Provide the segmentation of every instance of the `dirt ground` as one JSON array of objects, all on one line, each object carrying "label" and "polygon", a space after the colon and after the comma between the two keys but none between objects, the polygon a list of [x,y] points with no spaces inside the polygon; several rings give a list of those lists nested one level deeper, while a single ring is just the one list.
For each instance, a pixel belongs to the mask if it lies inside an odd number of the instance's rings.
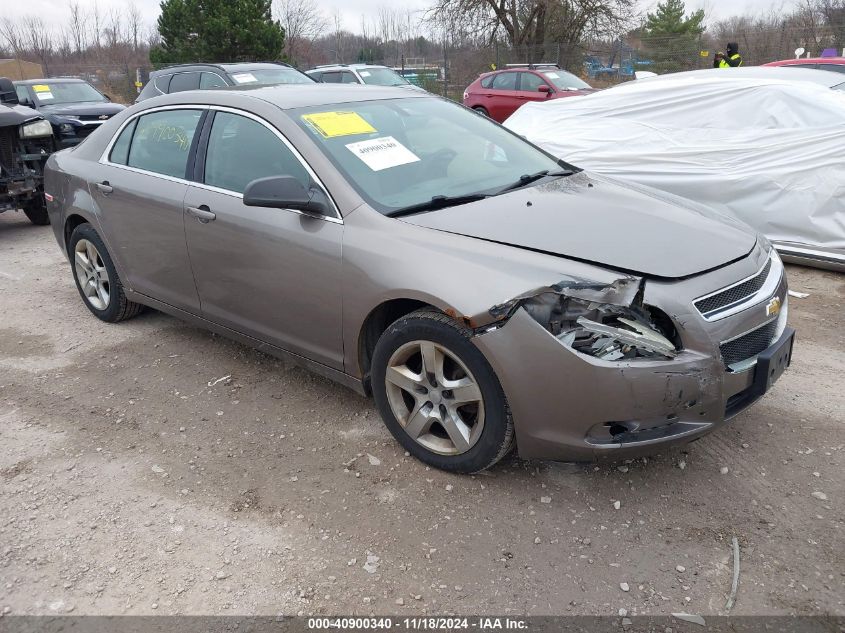
[{"label": "dirt ground", "polygon": [[34,227],[21,214],[5,213],[0,218],[0,611],[13,614],[478,614],[608,614],[724,613],[732,572],[731,539],[736,535],[741,547],[741,574],[734,614],[845,614],[845,454],[845,276],[791,266],[790,286],[811,296],[790,301],[790,322],[799,331],[793,365],[770,394],[723,429],[687,447],[629,463],[581,466],[508,459],[487,474],[465,478],[434,471],[405,456],[380,422],[372,402],[321,378],[153,311],[120,325],[101,324],[83,306],[49,227]]}]

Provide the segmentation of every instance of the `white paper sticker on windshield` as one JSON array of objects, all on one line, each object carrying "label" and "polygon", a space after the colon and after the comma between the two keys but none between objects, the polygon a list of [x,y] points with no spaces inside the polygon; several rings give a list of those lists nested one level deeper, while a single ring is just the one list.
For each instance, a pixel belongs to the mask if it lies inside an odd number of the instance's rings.
[{"label": "white paper sticker on windshield", "polygon": [[251,73],[246,72],[244,73],[237,73],[232,75],[233,79],[239,84],[258,82],[257,78]]},{"label": "white paper sticker on windshield", "polygon": [[366,71],[360,71],[361,78],[362,77],[368,77],[372,74],[370,72]]},{"label": "white paper sticker on windshield", "polygon": [[417,156],[391,136],[379,138],[345,145],[349,150],[364,162],[372,171],[378,171],[419,161]]},{"label": "white paper sticker on windshield", "polygon": [[50,91],[45,91],[47,92],[38,92],[37,94],[37,98],[42,101],[45,100],[49,100],[54,99],[54,97]]},{"label": "white paper sticker on windshield", "polygon": [[554,72],[548,72],[543,74],[547,77],[551,79],[558,79],[559,77],[560,76],[556,73]]}]

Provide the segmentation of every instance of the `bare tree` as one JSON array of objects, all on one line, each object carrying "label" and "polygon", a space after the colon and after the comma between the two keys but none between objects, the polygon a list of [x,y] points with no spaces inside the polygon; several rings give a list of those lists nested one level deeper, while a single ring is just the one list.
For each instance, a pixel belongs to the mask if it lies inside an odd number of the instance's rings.
[{"label": "bare tree", "polygon": [[457,28],[468,35],[489,43],[502,39],[510,46],[518,49],[530,57],[542,58],[547,44],[552,43],[574,46],[586,37],[599,34],[606,36],[619,33],[630,24],[636,7],[636,0],[437,0],[429,13],[429,18],[442,29],[454,33]]},{"label": "bare tree", "polygon": [[68,6],[70,16],[66,26],[75,54],[82,56],[88,46],[87,32],[88,24],[88,16],[77,1],[71,1]]},{"label": "bare tree", "polygon": [[314,0],[276,0],[275,5],[276,14],[285,31],[285,52],[288,58],[295,62],[303,56],[310,45],[327,27],[327,22],[321,10]]},{"label": "bare tree", "polygon": [[21,22],[21,26],[24,43],[28,49],[41,63],[45,74],[49,76],[49,59],[53,49],[53,37],[46,27],[40,16],[29,15],[24,17]]},{"label": "bare tree", "polygon": [[139,47],[143,25],[143,17],[140,11],[134,1],[130,1],[126,6],[125,10],[127,22],[127,36],[132,45],[133,52],[137,52]]}]

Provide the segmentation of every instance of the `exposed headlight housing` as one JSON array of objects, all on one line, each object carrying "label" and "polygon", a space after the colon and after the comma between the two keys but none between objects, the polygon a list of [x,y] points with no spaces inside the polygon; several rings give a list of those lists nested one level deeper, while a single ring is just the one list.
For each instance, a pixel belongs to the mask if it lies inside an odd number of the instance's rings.
[{"label": "exposed headlight housing", "polygon": [[47,120],[41,119],[43,120],[34,121],[24,124],[20,128],[20,138],[33,138],[51,136],[53,132],[51,123]]},{"label": "exposed headlight housing", "polygon": [[577,352],[607,361],[616,361],[639,359],[670,359],[676,356],[680,347],[676,331],[669,317],[653,307],[641,305],[625,306],[602,303],[551,293],[546,293],[525,301],[522,306],[535,320],[551,332],[561,343]]}]

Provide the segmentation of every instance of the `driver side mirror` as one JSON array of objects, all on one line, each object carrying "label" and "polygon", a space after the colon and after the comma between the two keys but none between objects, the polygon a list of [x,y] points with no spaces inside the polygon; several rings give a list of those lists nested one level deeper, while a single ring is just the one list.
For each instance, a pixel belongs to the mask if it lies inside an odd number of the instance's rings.
[{"label": "driver side mirror", "polygon": [[551,93],[552,92],[551,87],[545,84],[541,84],[543,85],[538,86],[538,92],[543,93],[548,97]]},{"label": "driver side mirror", "polygon": [[10,79],[4,77],[0,77],[0,103],[11,105],[19,105],[19,99],[13,83]]},{"label": "driver side mirror", "polygon": [[305,212],[323,215],[328,214],[329,208],[327,196],[319,187],[313,184],[307,190],[299,180],[291,176],[271,176],[254,180],[247,185],[243,194],[243,203],[248,206],[299,210]]}]

